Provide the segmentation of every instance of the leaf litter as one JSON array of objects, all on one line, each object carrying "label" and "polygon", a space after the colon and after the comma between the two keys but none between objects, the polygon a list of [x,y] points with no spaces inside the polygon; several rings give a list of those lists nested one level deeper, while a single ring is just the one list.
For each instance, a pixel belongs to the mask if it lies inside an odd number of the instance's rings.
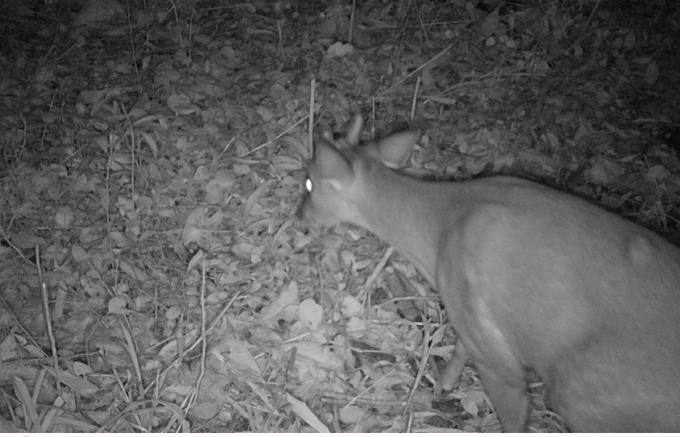
[{"label": "leaf litter", "polygon": [[[293,218],[301,193],[311,131],[338,130],[358,110],[370,119],[367,137],[396,130],[410,123],[427,129],[412,163],[416,174],[445,179],[500,173],[522,174],[592,199],[678,241],[679,166],[678,155],[678,6],[589,0],[572,4],[553,0],[541,2],[462,1],[378,2],[288,1],[242,3],[189,0],[165,4],[87,0],[28,2],[11,0],[1,5],[0,86],[0,351],[0,431],[42,432],[99,431],[402,432],[499,431],[498,422],[471,367],[465,367],[458,387],[439,400],[432,395],[439,367],[452,356],[455,336],[436,297],[412,267],[367,233],[347,226],[319,234]],[[540,381],[532,381],[532,430],[560,431],[566,428],[544,403]]]}]

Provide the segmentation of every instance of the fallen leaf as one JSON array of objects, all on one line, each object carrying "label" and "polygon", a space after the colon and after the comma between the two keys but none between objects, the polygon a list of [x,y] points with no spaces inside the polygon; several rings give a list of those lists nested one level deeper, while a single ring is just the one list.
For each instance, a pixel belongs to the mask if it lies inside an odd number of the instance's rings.
[{"label": "fallen leaf", "polygon": [[288,306],[298,304],[298,287],[296,281],[291,281],[279,295],[275,300],[265,307],[263,309],[260,314],[260,318],[262,322],[267,322],[271,321],[283,311]]},{"label": "fallen leaf", "polygon": [[305,403],[297,399],[288,393],[286,393],[286,398],[290,405],[293,412],[296,414],[319,433],[330,433],[330,429],[317,417]]},{"label": "fallen leaf", "polygon": [[298,307],[298,315],[299,319],[308,329],[313,330],[319,329],[318,328],[321,323],[323,311],[322,307],[311,298],[303,300]]}]

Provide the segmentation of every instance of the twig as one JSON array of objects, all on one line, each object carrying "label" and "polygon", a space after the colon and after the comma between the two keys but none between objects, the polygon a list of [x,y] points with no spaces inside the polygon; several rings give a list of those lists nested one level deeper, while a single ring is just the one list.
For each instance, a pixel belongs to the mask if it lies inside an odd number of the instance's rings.
[{"label": "twig", "polygon": [[315,93],[316,83],[315,78],[312,78],[310,85],[310,99],[308,121],[309,119],[308,128],[308,145],[309,157],[313,156],[313,133],[314,115],[314,111]]},{"label": "twig", "polygon": [[114,378],[119,387],[120,391],[125,402],[131,402],[132,400],[131,394],[126,391],[125,384],[124,384],[115,367],[112,367],[112,371],[114,376]]},{"label": "twig", "polygon": [[[586,31],[596,12],[599,8],[601,0],[597,0],[597,1],[585,23],[583,27],[583,32],[580,33],[580,36],[575,39],[574,42],[569,45],[566,49],[562,50],[562,53],[567,53],[575,47],[576,45],[581,43],[590,33],[586,32]],[[549,58],[548,62],[550,62],[556,58],[557,58],[557,54],[556,54],[550,58]]]},{"label": "twig", "polygon": [[384,268],[387,262],[391,256],[394,252],[394,248],[390,246],[385,252],[381,259],[376,266],[371,274],[367,279],[363,287],[368,287],[376,280],[378,276]]},{"label": "twig", "polygon": [[377,95],[381,97],[383,96],[411,77],[416,74],[427,66],[435,62],[441,57],[450,49],[454,46],[454,43],[450,44],[438,53],[415,69],[415,70],[405,75],[392,85],[385,90]]},{"label": "twig", "polygon": [[133,125],[125,106],[123,102],[119,102],[121,109],[126,120],[128,125],[130,136],[130,157],[131,161],[130,170],[130,201],[132,202],[132,206],[136,204],[135,199],[135,176],[136,172],[135,168],[136,160],[135,154],[136,148],[135,134]]},{"label": "twig", "polygon": [[[431,353],[433,345],[431,343],[429,318],[424,316],[423,333],[423,348],[420,363],[418,367],[418,371],[409,394],[405,407],[405,411],[410,411],[413,403],[413,399],[423,377],[427,363]],[[407,432],[411,432],[409,429]]]},{"label": "twig", "polygon": [[118,320],[120,325],[125,339],[126,340],[127,350],[131,360],[135,374],[139,384],[139,389],[142,389],[144,385],[143,384],[142,374],[137,352],[137,348],[134,340],[132,336],[129,321],[125,316],[121,315],[118,318]]},{"label": "twig", "polygon": [[[42,353],[44,357],[48,357],[48,354],[44,352],[40,344],[39,344],[17,316],[2,295],[0,293],[0,302],[10,314],[14,317],[16,326],[21,330],[24,336],[32,342],[36,349]],[[45,359],[43,358],[39,358],[22,358],[21,360],[23,361],[35,359]],[[3,362],[9,362],[13,360],[6,360]]]},{"label": "twig", "polygon": [[56,380],[56,388],[58,393],[61,394],[61,379],[58,361],[58,356],[55,339],[52,327],[52,322],[50,313],[47,288],[43,278],[42,270],[40,260],[40,250],[38,245],[35,246],[35,253],[36,265],[41,292],[43,312],[43,315],[45,320],[47,333],[49,338]]},{"label": "twig", "polygon": [[[190,426],[186,419],[184,418],[183,413],[177,406],[169,402],[161,400],[144,400],[132,402],[125,407],[125,409],[107,421],[97,430],[98,432],[107,431],[114,431],[108,428],[115,424],[125,417],[127,414],[132,413],[139,414],[149,412],[156,412],[160,409],[165,409],[176,417],[181,417],[180,430],[182,432],[190,432]],[[155,405],[152,407],[142,407],[147,404]]]},{"label": "twig", "polygon": [[[206,334],[208,334],[214,329],[236,300],[240,296],[242,292],[240,289],[225,306],[216,317],[206,331]],[[160,374],[159,379],[151,382],[148,386],[143,389],[145,394],[151,387],[155,386],[156,382],[161,379],[164,379],[165,375],[175,364],[179,362],[179,357],[177,357],[171,362],[170,362]],[[186,353],[190,352],[192,350],[202,342],[203,340],[200,338],[196,340],[187,348]]]},{"label": "twig", "polygon": [[596,12],[599,8],[601,1],[602,0],[597,0],[597,1],[590,14],[585,24],[586,29],[590,23],[594,17],[594,16]]},{"label": "twig", "polygon": [[177,369],[180,370],[181,364],[184,360],[185,352],[185,334],[184,336],[185,328],[185,323],[186,311],[182,310],[176,327],[174,331],[175,333],[175,338],[177,346]]},{"label": "twig", "polygon": [[5,242],[13,249],[15,250],[19,257],[29,264],[34,265],[33,261],[32,263],[28,258],[26,258],[20,249],[10,241],[9,237],[5,232],[4,228],[0,225],[0,235]]},{"label": "twig", "polygon": [[354,24],[356,13],[356,0],[352,0],[352,5],[349,24],[348,35],[348,43],[352,44],[353,32]]},{"label": "twig", "polygon": [[416,82],[412,99],[411,109],[409,122],[412,122],[414,118],[419,91],[421,80],[421,76],[418,76]]},{"label": "twig", "polygon": [[39,372],[38,375],[35,379],[34,385],[34,389],[31,398],[34,405],[37,405],[38,403],[40,393],[40,389],[43,385],[44,380],[47,374],[47,369],[43,367]]},{"label": "twig", "polygon": [[193,389],[188,401],[184,408],[185,413],[188,413],[198,395],[201,384],[205,374],[206,364],[207,343],[206,320],[205,295],[206,281],[206,268],[205,257],[202,261],[200,298],[201,320],[201,351],[200,370],[194,389]]},{"label": "twig", "polygon": [[[279,134],[272,140],[266,142],[259,145],[245,153],[237,157],[239,158],[243,158],[259,150],[268,146],[273,143],[292,130],[307,119],[310,117],[307,115],[294,123],[294,124],[287,128]],[[317,109],[319,108],[314,108]]]}]

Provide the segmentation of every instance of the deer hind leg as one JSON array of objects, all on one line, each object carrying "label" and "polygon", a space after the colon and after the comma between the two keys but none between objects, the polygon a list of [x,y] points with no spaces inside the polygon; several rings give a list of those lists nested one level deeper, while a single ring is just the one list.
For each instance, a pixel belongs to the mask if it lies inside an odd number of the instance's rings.
[{"label": "deer hind leg", "polygon": [[457,384],[464,367],[469,360],[470,356],[459,336],[455,344],[454,354],[438,377],[435,387],[435,396],[440,397],[442,392],[452,390]]},{"label": "deer hind leg", "polygon": [[485,391],[503,427],[505,432],[521,432],[525,430],[529,411],[529,399],[526,392],[526,382],[523,369],[515,366],[497,365],[488,365],[484,362],[477,362],[476,367]]}]

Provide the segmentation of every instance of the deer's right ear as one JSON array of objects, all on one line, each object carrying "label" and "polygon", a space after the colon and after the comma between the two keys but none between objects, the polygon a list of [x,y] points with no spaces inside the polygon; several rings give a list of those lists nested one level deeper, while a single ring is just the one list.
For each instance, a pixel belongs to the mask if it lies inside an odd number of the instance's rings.
[{"label": "deer's right ear", "polygon": [[352,147],[357,146],[359,143],[360,134],[363,127],[363,120],[360,114],[355,114],[347,128],[345,139],[349,146]]},{"label": "deer's right ear", "polygon": [[386,167],[397,169],[405,167],[409,160],[410,156],[422,134],[422,131],[413,130],[396,133],[381,139],[375,144],[374,153],[375,157],[381,161]]},{"label": "deer's right ear", "polygon": [[315,173],[319,180],[331,183],[334,186],[343,184],[353,177],[353,170],[350,161],[337,149],[332,145],[324,141],[319,141],[316,146],[314,159]]}]

